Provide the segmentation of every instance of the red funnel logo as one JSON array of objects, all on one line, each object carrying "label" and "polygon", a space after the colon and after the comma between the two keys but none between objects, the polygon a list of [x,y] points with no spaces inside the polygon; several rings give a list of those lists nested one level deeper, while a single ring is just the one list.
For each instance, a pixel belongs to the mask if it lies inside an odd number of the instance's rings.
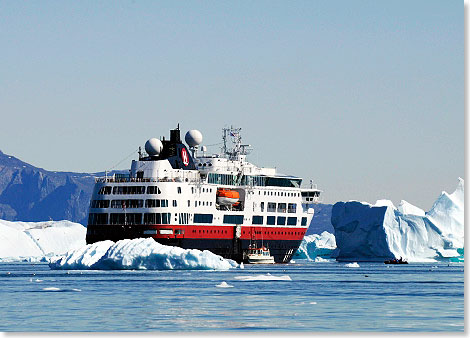
[{"label": "red funnel logo", "polygon": [[189,162],[189,159],[188,154],[185,148],[182,148],[181,153],[181,157],[184,165],[187,166],[188,166]]}]

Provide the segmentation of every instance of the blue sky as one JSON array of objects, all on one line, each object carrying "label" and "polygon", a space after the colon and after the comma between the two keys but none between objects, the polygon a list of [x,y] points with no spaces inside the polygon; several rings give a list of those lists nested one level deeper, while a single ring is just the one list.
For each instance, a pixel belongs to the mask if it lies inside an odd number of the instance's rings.
[{"label": "blue sky", "polygon": [[[464,14],[462,1],[167,1],[108,1],[52,2],[1,1],[0,6],[0,108],[2,119],[0,127],[0,149],[34,165],[50,170],[93,172],[108,169],[129,155],[151,137],[168,136],[168,130],[180,123],[182,130],[198,129],[204,134],[204,144],[220,143],[221,127],[232,124],[242,128],[244,140],[255,148],[249,159],[259,166],[275,166],[280,172],[314,180],[324,192],[324,202],[357,199],[372,202],[385,197],[396,203],[403,199],[428,210],[442,190],[453,191],[459,176],[464,177]],[[118,167],[126,169],[130,159]]]}]

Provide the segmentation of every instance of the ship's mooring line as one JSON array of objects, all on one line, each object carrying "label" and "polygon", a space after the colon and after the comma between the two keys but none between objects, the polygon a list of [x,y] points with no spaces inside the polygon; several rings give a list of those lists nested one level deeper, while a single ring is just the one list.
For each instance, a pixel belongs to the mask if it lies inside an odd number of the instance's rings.
[{"label": "ship's mooring line", "polygon": [[203,146],[210,147],[211,146],[215,146],[223,144],[223,142],[218,143],[214,144],[206,145],[203,144]]},{"label": "ship's mooring line", "polygon": [[135,150],[131,153],[125,158],[116,164],[112,167],[107,170],[108,172],[112,170],[118,166],[120,164],[126,160],[140,150],[138,149],[136,150]]}]

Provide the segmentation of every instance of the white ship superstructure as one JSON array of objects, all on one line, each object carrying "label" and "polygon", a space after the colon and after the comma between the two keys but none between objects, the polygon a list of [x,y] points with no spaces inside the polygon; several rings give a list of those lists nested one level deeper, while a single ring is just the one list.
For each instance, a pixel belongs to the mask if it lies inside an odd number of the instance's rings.
[{"label": "white ship superstructure", "polygon": [[196,130],[189,131],[185,138],[188,148],[181,142],[179,128],[170,131],[170,140],[149,139],[145,146],[146,154],[139,153],[139,159],[132,161],[130,173],[97,179],[90,206],[87,236],[88,243],[109,239],[116,241],[125,238],[151,237],[163,244],[211,251],[224,257],[246,262],[250,242],[257,241],[268,247],[276,262],[288,262],[298,247],[313,217],[313,204],[318,202],[320,191],[313,185],[309,188],[301,188],[302,178],[277,174],[275,168],[259,168],[245,160],[250,146],[241,144],[241,130],[232,127],[223,129],[223,146],[220,154],[208,155],[206,147],[201,146],[202,134]]}]

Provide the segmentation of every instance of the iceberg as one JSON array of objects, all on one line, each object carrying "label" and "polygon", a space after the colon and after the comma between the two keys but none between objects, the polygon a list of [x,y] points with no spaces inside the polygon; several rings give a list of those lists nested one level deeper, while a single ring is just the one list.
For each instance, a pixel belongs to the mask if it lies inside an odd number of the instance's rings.
[{"label": "iceberg", "polygon": [[234,285],[230,285],[224,281],[223,280],[220,284],[216,285],[216,287],[223,288],[232,288],[233,286]]},{"label": "iceberg", "polygon": [[62,269],[67,270],[71,269],[76,270],[180,270],[186,269],[195,270],[225,270],[238,267],[238,265],[234,260],[226,259],[207,250],[202,251],[195,249],[185,249],[178,247],[168,246],[161,244],[150,238],[139,238],[137,239],[126,239],[115,242],[109,240],[93,243],[68,252],[64,255],[52,258],[49,264],[50,268],[56,270]]},{"label": "iceberg", "polygon": [[454,193],[450,194],[444,191],[437,199],[430,211],[426,212],[403,200],[397,209],[390,200],[380,200],[374,205],[364,202],[353,201],[336,203],[333,207],[331,220],[334,227],[337,246],[337,260],[350,261],[381,261],[402,258],[412,262],[425,262],[439,260],[458,260],[463,259],[464,238],[464,180],[459,177],[459,183]]},{"label": "iceberg", "polygon": [[54,256],[63,254],[70,250],[78,248],[86,244],[85,238],[86,234],[86,229],[83,225],[64,220],[60,221],[34,222],[15,222],[0,220],[0,261],[8,262],[15,261],[47,261],[47,259]]},{"label": "iceberg", "polygon": [[358,263],[356,262],[352,262],[354,263],[349,263],[345,264],[345,267],[352,268],[358,268],[360,267]]},{"label": "iceberg", "polygon": [[334,235],[324,230],[319,236],[318,234],[308,235],[304,237],[298,249],[292,258],[299,259],[316,260],[317,257],[323,257],[330,258],[334,254],[336,247],[336,243]]}]

